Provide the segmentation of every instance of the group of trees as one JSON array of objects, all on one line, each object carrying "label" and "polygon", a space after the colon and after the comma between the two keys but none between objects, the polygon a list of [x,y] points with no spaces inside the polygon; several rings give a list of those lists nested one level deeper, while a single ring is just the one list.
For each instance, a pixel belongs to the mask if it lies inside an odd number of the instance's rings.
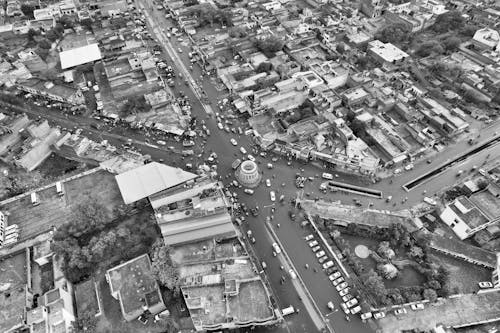
[{"label": "group of trees", "polygon": [[117,220],[111,211],[102,203],[95,198],[91,198],[75,207],[73,219],[57,229],[52,246],[53,251],[62,262],[62,269],[66,277],[72,282],[78,282],[95,272],[97,269],[104,268],[115,262],[130,259],[149,248],[156,238],[155,225],[149,217],[139,222],[133,217],[123,221]]},{"label": "group of trees", "polygon": [[174,265],[171,259],[170,254],[170,247],[164,243],[162,239],[159,239],[153,244],[151,254],[152,267],[152,271],[157,280],[165,287],[171,292],[173,297],[178,297],[180,294],[180,281],[178,268]]},{"label": "group of trees", "polygon": [[391,23],[384,26],[379,30],[375,33],[375,38],[385,43],[390,43],[394,44],[399,45],[409,42],[411,34],[411,30],[409,25],[401,23]]},{"label": "group of trees", "polygon": [[123,105],[121,110],[124,115],[128,115],[147,112],[151,109],[151,106],[146,102],[145,98],[142,94],[141,96],[136,96],[130,97],[124,105]]},{"label": "group of trees", "polygon": [[272,35],[262,39],[258,39],[255,44],[258,49],[265,54],[268,58],[274,57],[275,53],[283,49],[284,45],[284,41],[279,37],[275,35]]},{"label": "group of trees", "polygon": [[195,6],[192,10],[192,14],[197,18],[199,27],[204,27],[202,26],[208,25],[212,26],[215,22],[225,26],[231,26],[232,24],[231,16],[232,16],[230,11],[226,9],[218,9],[209,4],[200,4],[202,5]]}]

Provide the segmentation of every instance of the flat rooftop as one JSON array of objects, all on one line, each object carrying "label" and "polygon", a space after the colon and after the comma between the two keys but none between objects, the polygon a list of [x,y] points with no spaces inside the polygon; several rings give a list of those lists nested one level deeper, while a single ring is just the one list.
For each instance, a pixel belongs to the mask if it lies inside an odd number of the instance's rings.
[{"label": "flat rooftop", "polygon": [[73,213],[76,206],[84,201],[89,197],[94,197],[111,209],[116,206],[123,203],[114,175],[106,171],[98,169],[93,169],[82,174],[61,181],[63,185],[64,195],[60,196],[57,194],[55,183],[53,185],[36,192],[40,204],[37,207],[32,205],[30,195],[33,191],[24,194],[17,197],[5,200],[0,203],[0,210],[9,212],[8,221],[8,225],[17,224],[19,227],[19,240],[21,241],[35,236],[43,232],[50,230],[52,226],[57,227],[69,222],[73,217]]},{"label": "flat rooftop", "polygon": [[101,313],[99,303],[97,287],[93,278],[86,281],[78,284],[74,286],[75,300],[77,316],[81,315],[85,313],[89,313],[93,315],[100,315]]},{"label": "flat rooftop", "polygon": [[378,323],[384,332],[399,332],[416,330],[431,330],[439,324],[456,328],[470,326],[477,323],[500,320],[500,291],[496,291],[479,294],[467,294],[460,297],[444,299],[430,305],[426,304],[425,309],[418,311],[412,311],[408,309],[408,313],[402,316],[397,317],[392,314],[388,314],[385,318],[379,320]]},{"label": "flat rooftop", "polygon": [[487,190],[475,193],[469,197],[469,200],[475,204],[481,211],[491,219],[500,216],[500,198],[496,197],[494,194]]},{"label": "flat rooftop", "polygon": [[[459,217],[471,228],[475,228],[480,226],[488,222],[489,220],[468,198],[464,197],[458,197],[454,203],[447,206]],[[467,211],[463,210],[466,209]]]}]

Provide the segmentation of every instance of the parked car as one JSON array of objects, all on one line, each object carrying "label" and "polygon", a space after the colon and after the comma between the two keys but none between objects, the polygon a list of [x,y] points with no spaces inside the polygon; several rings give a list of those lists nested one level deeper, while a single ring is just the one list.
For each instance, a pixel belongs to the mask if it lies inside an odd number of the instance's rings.
[{"label": "parked car", "polygon": [[314,239],[314,237],[311,233],[310,235],[308,235],[304,238],[306,241],[310,241],[310,240]]},{"label": "parked car", "polygon": [[343,279],[345,278],[341,277],[337,279],[332,282],[334,286],[336,286],[346,281]]},{"label": "parked car", "polygon": [[385,313],[383,312],[380,312],[376,313],[373,315],[374,319],[380,319],[385,317]]},{"label": "parked car", "polygon": [[312,249],[313,252],[316,252],[320,250],[322,248],[319,246],[314,246]]},{"label": "parked car", "polygon": [[359,305],[355,307],[350,310],[351,314],[355,314],[360,312],[361,311],[361,307]]},{"label": "parked car", "polygon": [[425,308],[424,305],[425,304],[419,303],[415,304],[413,304],[410,306],[412,310],[416,311],[419,310],[423,310]]},{"label": "parked car", "polygon": [[276,198],[275,192],[274,191],[270,191],[270,200],[273,202],[275,202]]},{"label": "parked car", "polygon": [[337,271],[337,272],[334,273],[329,276],[329,279],[332,281],[342,276],[342,274],[341,273]]},{"label": "parked car", "polygon": [[231,138],[230,141],[233,146],[237,146],[237,141],[233,138]]},{"label": "parked car", "polygon": [[318,245],[319,244],[317,240],[312,240],[314,241],[309,242],[309,246],[312,248]]},{"label": "parked car", "polygon": [[396,309],[394,312],[395,315],[398,316],[402,315],[407,314],[407,310],[404,308],[399,308],[400,309]]},{"label": "parked car", "polygon": [[240,151],[242,154],[246,154],[247,152],[245,148],[244,147],[240,147]]},{"label": "parked car", "polygon": [[273,249],[277,254],[281,253],[281,250],[277,243],[273,243],[272,245]]},{"label": "parked car", "polygon": [[323,264],[323,269],[326,269],[333,266],[334,265],[333,260],[332,262],[331,260]]},{"label": "parked car", "polygon": [[271,181],[268,179],[267,178],[265,182],[267,187],[271,187]]},{"label": "parked car", "polygon": [[358,304],[358,300],[355,298],[353,298],[347,302],[346,301],[346,305],[350,308]]},{"label": "parked car", "polygon": [[479,282],[478,284],[480,288],[484,289],[493,288],[493,284],[492,283],[487,281],[482,281],[484,282]]},{"label": "parked car", "polygon": [[349,292],[349,288],[346,288],[344,289],[340,291],[339,290],[339,295],[342,297],[348,294]]},{"label": "parked car", "polygon": [[361,314],[361,318],[363,321],[368,319],[372,318],[372,313],[370,312],[365,313]]},{"label": "parked car", "polygon": [[250,189],[246,188],[248,189],[244,189],[244,192],[247,194],[252,195],[254,192],[254,190]]},{"label": "parked car", "polygon": [[350,311],[347,306],[343,303],[339,304],[341,305],[341,307],[345,314],[349,314],[350,312]]},{"label": "parked car", "polygon": [[322,250],[316,253],[315,254],[317,258],[323,257],[325,255],[325,251]]},{"label": "parked car", "polygon": [[334,306],[333,302],[329,301],[327,304],[327,307],[331,310],[333,311],[334,310]]},{"label": "parked car", "polygon": [[348,287],[348,286],[347,282],[344,282],[336,286],[336,290],[339,291],[340,291]]},{"label": "parked car", "polygon": [[331,267],[329,268],[325,271],[327,275],[333,274],[334,273],[338,271],[336,267]]},{"label": "parked car", "polygon": [[353,298],[354,297],[350,294],[347,294],[343,296],[342,297],[343,302],[347,302]]},{"label": "parked car", "polygon": [[329,259],[327,256],[322,256],[324,257],[320,257],[318,260],[319,263],[322,264]]}]

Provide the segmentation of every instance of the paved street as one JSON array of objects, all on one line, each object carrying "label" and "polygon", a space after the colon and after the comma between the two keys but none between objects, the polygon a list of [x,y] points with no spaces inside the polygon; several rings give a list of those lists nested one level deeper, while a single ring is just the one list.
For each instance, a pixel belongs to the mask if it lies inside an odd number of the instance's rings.
[{"label": "paved street", "polygon": [[[335,180],[378,189],[383,192],[385,197],[393,195],[393,202],[386,203],[384,199],[374,199],[337,192],[325,194],[319,193],[320,177],[322,170],[311,164],[304,164],[294,161],[290,167],[281,157],[270,171],[264,166],[270,161],[271,156],[264,158],[255,155],[263,172],[263,182],[252,195],[245,194],[242,189],[234,189],[241,201],[251,207],[260,206],[260,215],[256,218],[249,216],[243,228],[244,233],[250,228],[257,241],[253,248],[260,259],[268,264],[267,272],[274,291],[282,308],[292,305],[301,312],[286,317],[286,325],[280,328],[261,330],[276,332],[317,332],[316,327],[286,272],[280,269],[281,264],[279,258],[273,257],[271,245],[273,241],[265,225],[265,217],[271,215],[269,191],[276,190],[278,198],[283,193],[286,197],[284,206],[278,203],[274,205],[276,209],[271,225],[316,304],[330,327],[337,333],[357,333],[374,331],[373,322],[363,324],[358,316],[351,316],[351,321],[347,322],[342,311],[331,312],[326,305],[330,300],[334,302],[336,309],[340,309],[340,298],[325,273],[321,270],[316,258],[303,238],[312,231],[300,227],[300,221],[292,222],[287,215],[290,208],[289,200],[298,194],[294,184],[295,175],[300,169],[304,169],[303,175],[315,177],[314,181],[307,181],[303,192],[312,198],[319,197],[331,200],[340,200],[345,203],[352,203],[353,198],[359,199],[366,208],[368,202],[373,202],[375,208],[398,209],[411,206],[422,201],[424,189],[428,196],[455,182],[458,170],[469,171],[474,164],[480,166],[487,155],[500,156],[500,144],[478,154],[474,161],[468,160],[454,166],[433,179],[409,192],[405,191],[402,186],[422,173],[432,169],[453,158],[456,154],[472,147],[466,142],[462,142],[450,149],[446,149],[433,158],[432,164],[428,164],[424,160],[415,165],[415,169],[403,173],[392,180],[383,180],[375,184],[338,171],[330,171],[339,176]],[[199,93],[192,91],[196,84],[195,80],[202,80],[204,90],[209,97],[210,103],[214,109],[223,94],[216,90],[209,76],[203,75],[199,65],[194,65],[193,72],[186,70],[191,65],[187,54],[191,49],[184,43],[179,43],[175,38],[167,39],[161,29],[171,26],[172,22],[166,19],[163,12],[156,11],[149,3],[144,2],[145,6],[151,14],[151,22],[156,25],[154,31],[161,36],[160,41],[164,43],[171,43],[167,53],[176,60],[168,59],[169,64],[175,63],[175,70],[185,75],[192,74],[187,87],[178,76],[176,86],[171,89],[177,94],[181,91],[186,94],[191,103],[193,116],[206,121],[211,134],[204,147],[198,138],[195,150],[196,154],[203,152],[205,159],[212,150],[216,152],[219,158],[218,171],[221,176],[232,175],[227,181],[234,179],[231,165],[236,157],[243,157],[238,149],[242,146],[250,153],[253,145],[249,137],[226,133],[218,129],[215,119],[206,115],[212,111],[210,105],[202,105],[198,97]],[[151,155],[154,160],[162,160],[167,164],[183,167],[188,162],[201,161],[201,158],[182,159],[179,154],[173,154],[164,147],[158,146],[152,138],[149,143],[141,132],[128,129],[107,126],[100,130],[91,129],[90,125],[100,121],[90,118],[60,115],[57,111],[33,106],[26,110],[30,115],[47,117],[53,123],[69,129],[75,127],[84,129],[83,134],[95,140],[107,139],[110,143],[119,146],[128,138],[134,139],[134,146],[143,153]],[[482,129],[480,139],[492,138],[496,130],[495,126]],[[167,145],[180,149],[180,144],[170,140]],[[272,186],[268,188],[264,183],[264,179],[271,179]],[[230,137],[238,141],[237,148],[230,143]],[[245,124],[241,122],[232,126],[246,128]],[[283,275],[287,277],[286,283],[281,284],[280,280]],[[400,201],[405,197],[409,198],[403,205]],[[469,173],[465,171],[461,177],[466,177]],[[309,264],[309,269],[305,269],[305,264]],[[176,52],[180,47],[183,53]]]}]

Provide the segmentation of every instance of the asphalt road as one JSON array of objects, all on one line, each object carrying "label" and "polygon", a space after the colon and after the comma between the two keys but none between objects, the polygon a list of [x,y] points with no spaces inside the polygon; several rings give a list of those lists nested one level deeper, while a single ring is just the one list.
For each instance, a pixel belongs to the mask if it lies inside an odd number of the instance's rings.
[{"label": "asphalt road", "polygon": [[[455,182],[457,170],[468,170],[474,165],[480,165],[488,153],[492,156],[500,156],[499,146],[493,147],[464,162],[449,169],[432,180],[409,192],[404,191],[402,185],[415,178],[421,173],[431,169],[462,151],[471,147],[464,141],[450,149],[440,152],[430,165],[423,161],[415,165],[415,169],[395,177],[392,182],[386,180],[373,184],[359,178],[336,171],[331,171],[339,176],[336,180],[377,189],[383,191],[385,197],[392,195],[396,204],[386,202],[382,199],[375,199],[339,193],[321,194],[318,189],[322,180],[316,176],[321,174],[322,170],[310,164],[304,164],[294,161],[290,167],[281,159],[274,163],[274,169],[269,170],[264,166],[270,161],[271,155],[265,158],[254,155],[260,163],[261,169],[264,173],[263,179],[269,178],[273,184],[269,189],[263,182],[252,195],[243,194],[242,189],[231,189],[239,195],[240,201],[251,207],[258,205],[262,211],[257,218],[247,217],[247,223],[243,226],[244,231],[251,229],[257,241],[253,248],[260,259],[268,264],[267,274],[280,304],[282,308],[292,305],[301,311],[286,318],[287,327],[258,329],[254,331],[281,332],[316,332],[315,326],[302,304],[295,289],[291,287],[289,276],[284,284],[280,284],[281,277],[287,275],[280,267],[278,260],[272,256],[271,240],[264,226],[265,217],[270,214],[270,204],[269,191],[273,190],[286,196],[286,202],[298,194],[293,182],[296,173],[303,169],[302,175],[315,177],[314,181],[307,181],[303,192],[315,197],[352,203],[353,197],[358,199],[365,205],[372,201],[375,208],[398,209],[409,207],[421,201],[424,189],[430,195]],[[340,298],[326,275],[320,268],[314,256],[303,237],[311,232],[300,227],[299,222],[293,222],[287,217],[290,206],[287,202],[285,205],[275,204],[276,210],[272,223],[275,231],[316,303],[328,321],[329,325],[338,333],[346,332],[357,333],[373,331],[373,322],[362,323],[358,316],[351,316],[351,321],[347,323],[341,310],[333,313],[326,307],[327,301],[333,301],[339,310]],[[83,134],[95,140],[107,139],[110,143],[119,146],[128,138],[133,138],[136,148],[145,154],[151,155],[154,160],[163,160],[167,164],[183,167],[185,163],[201,161],[197,158],[183,159],[155,143],[159,139],[167,141],[167,146],[173,145],[180,150],[180,144],[166,138],[156,137],[145,138],[143,133],[125,128],[107,126],[100,131],[92,129],[89,125],[100,121],[89,118],[61,115],[55,110],[25,106],[29,114],[50,119],[52,123],[67,128],[84,128]],[[218,130],[215,118],[208,118],[204,109],[189,87],[177,77],[177,84],[172,90],[177,94],[181,91],[186,94],[191,102],[193,116],[206,121],[211,133],[205,146],[198,138],[195,153],[202,153],[205,159],[213,149],[219,156],[218,173],[223,176],[231,175],[228,181],[234,179],[231,164],[236,157],[243,157],[237,148],[243,146],[250,152],[253,145],[249,137],[231,134]],[[198,65],[194,65],[192,73],[195,79],[202,79],[204,88],[214,108],[224,94],[216,90],[210,78],[202,73]],[[170,41],[174,50],[181,48],[184,52],[176,54],[188,69],[190,63],[187,54],[190,50],[185,43],[179,43],[173,37]],[[164,18],[164,13],[153,10],[154,19],[160,27],[167,27],[173,24]],[[481,131],[482,138],[492,136],[496,129],[492,126]],[[230,138],[235,138],[238,142],[238,147],[231,145]],[[408,197],[407,203],[401,204],[398,199]],[[245,127],[245,123],[231,125]],[[306,262],[311,267],[305,270]],[[168,60],[169,64],[173,64],[172,58]],[[469,173],[464,171],[463,178]],[[318,272],[314,272],[313,268],[317,268]]]}]

